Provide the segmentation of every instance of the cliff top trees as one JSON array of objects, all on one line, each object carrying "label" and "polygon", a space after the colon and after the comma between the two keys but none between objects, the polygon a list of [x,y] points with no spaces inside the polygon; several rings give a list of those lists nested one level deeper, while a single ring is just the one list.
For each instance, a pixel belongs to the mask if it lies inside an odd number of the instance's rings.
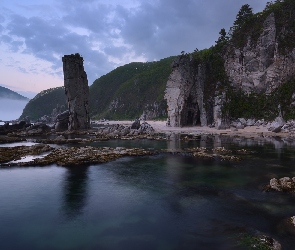
[{"label": "cliff top trees", "polygon": [[253,13],[252,9],[249,4],[244,4],[240,9],[236,17],[236,19],[234,23],[234,30],[241,28],[243,25],[253,17]]}]

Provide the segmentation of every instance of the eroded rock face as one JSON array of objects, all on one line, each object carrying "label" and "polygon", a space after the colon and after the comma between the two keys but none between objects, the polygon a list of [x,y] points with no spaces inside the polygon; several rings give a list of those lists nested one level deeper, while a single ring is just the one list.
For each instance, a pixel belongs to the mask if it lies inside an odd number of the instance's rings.
[{"label": "eroded rock face", "polygon": [[167,101],[168,109],[168,125],[174,127],[179,127],[189,125],[197,125],[206,126],[208,122],[203,97],[204,99],[205,68],[201,65],[195,66],[193,58],[186,55],[183,55],[173,61],[172,66],[172,72],[168,80],[164,97]]},{"label": "eroded rock face", "polygon": [[69,112],[69,124],[68,129],[71,130],[86,129],[90,127],[89,108],[88,104],[89,94],[89,90],[87,76],[84,70],[83,62],[83,58],[78,54],[73,55],[65,55],[62,59],[63,63],[64,79],[65,93],[66,93]]},{"label": "eroded rock face", "polygon": [[265,19],[263,26],[263,30],[256,44],[254,46],[249,36],[247,45],[243,49],[229,47],[224,56],[226,72],[232,85],[243,90],[243,91],[248,93],[252,92],[259,93],[269,93],[295,75],[295,49],[286,55],[281,55],[278,50],[278,43],[276,37],[276,26],[274,13],[272,13]]}]

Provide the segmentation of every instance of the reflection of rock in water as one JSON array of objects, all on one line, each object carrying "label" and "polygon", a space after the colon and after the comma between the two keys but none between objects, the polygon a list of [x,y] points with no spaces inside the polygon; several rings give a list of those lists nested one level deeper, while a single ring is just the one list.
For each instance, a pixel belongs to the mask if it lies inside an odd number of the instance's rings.
[{"label": "reflection of rock in water", "polygon": [[63,208],[67,217],[74,217],[79,215],[81,214],[83,209],[86,204],[87,191],[88,171],[88,167],[84,166],[83,167],[79,166],[74,166],[67,168],[67,170],[64,183],[65,183],[64,188],[64,194],[63,192],[64,197]]}]

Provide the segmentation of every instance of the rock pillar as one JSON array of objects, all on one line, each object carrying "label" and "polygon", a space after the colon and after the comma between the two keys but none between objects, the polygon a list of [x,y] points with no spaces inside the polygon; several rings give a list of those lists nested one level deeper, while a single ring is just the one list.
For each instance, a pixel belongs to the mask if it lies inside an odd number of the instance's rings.
[{"label": "rock pillar", "polygon": [[89,90],[87,76],[86,72],[84,70],[83,62],[83,58],[77,53],[74,55],[66,55],[62,58],[63,64],[64,79],[65,93],[67,97],[67,100],[69,112],[69,124],[68,129],[71,130],[86,129],[90,127],[89,108],[88,104],[89,94]]}]

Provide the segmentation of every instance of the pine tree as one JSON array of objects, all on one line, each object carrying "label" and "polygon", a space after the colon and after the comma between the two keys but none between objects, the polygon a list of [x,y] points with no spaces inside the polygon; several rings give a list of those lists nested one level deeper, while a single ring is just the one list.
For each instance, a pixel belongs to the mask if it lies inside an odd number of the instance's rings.
[{"label": "pine tree", "polygon": [[234,30],[239,29],[242,27],[244,23],[250,20],[253,15],[253,13],[252,9],[249,4],[246,4],[242,6],[238,13],[236,17],[236,19],[234,23]]}]

